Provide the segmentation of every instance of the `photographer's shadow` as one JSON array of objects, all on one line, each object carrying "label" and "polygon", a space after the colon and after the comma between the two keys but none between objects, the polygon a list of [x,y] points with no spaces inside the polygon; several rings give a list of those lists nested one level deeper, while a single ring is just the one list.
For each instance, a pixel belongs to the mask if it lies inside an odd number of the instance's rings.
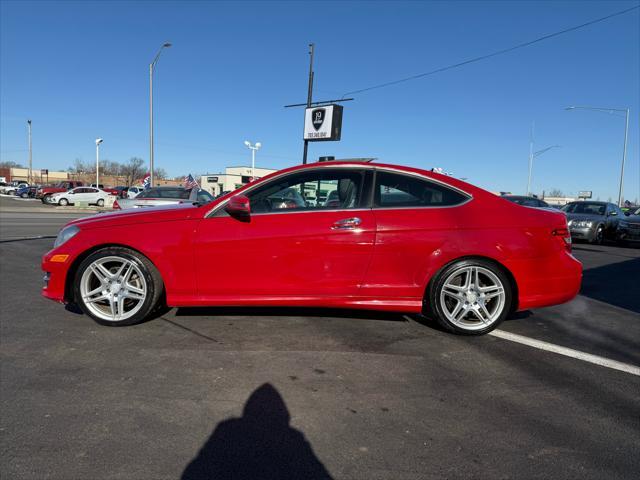
[{"label": "photographer's shadow", "polygon": [[268,383],[262,385],[252,393],[245,405],[242,417],[226,420],[217,425],[213,433],[194,459],[186,467],[182,475],[182,480],[271,479],[332,479],[330,475],[314,453],[304,434],[289,425],[290,415],[282,397],[274,387]]}]

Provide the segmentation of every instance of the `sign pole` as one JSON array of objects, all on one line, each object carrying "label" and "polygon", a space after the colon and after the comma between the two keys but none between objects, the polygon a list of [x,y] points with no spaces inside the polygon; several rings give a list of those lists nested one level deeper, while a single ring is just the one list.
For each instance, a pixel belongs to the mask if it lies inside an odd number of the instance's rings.
[{"label": "sign pole", "polygon": [[[314,45],[313,43],[309,44],[310,50],[309,49],[310,58],[309,77],[308,90],[307,107],[311,107],[312,102],[313,80],[314,76],[313,67]],[[308,140],[304,140],[303,160],[303,164],[307,163],[308,144]]]}]

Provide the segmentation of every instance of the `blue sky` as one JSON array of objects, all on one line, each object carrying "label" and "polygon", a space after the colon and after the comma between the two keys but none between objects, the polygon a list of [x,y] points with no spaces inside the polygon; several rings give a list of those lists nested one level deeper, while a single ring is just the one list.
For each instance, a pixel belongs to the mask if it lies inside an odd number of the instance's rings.
[{"label": "blue sky", "polygon": [[[282,105],[306,101],[309,42],[316,42],[314,101],[339,97],[346,92],[438,68],[519,43],[637,5],[639,1],[539,2],[287,2],[53,1],[36,2],[3,0],[0,7],[0,159],[27,163],[26,118],[33,119],[34,168],[65,169],[77,159],[92,160],[95,154],[94,138],[104,137],[100,157],[123,162],[136,155],[148,161],[148,64],[164,40],[175,44],[163,53],[155,74],[156,164],[172,175],[211,172],[250,161],[250,152],[243,144],[244,139],[263,142],[256,161],[259,166],[281,168],[301,162],[303,109],[284,109]],[[558,143],[562,146],[536,158],[532,187],[535,192],[557,188],[568,194],[591,189],[600,199],[617,198],[625,119],[604,113],[563,110],[568,104],[631,108],[625,190],[627,198],[639,198],[640,17],[637,11],[491,59],[421,79],[356,95],[356,100],[345,104],[342,141],[310,144],[310,160],[324,154],[339,157],[375,156],[387,162],[426,167],[439,166],[484,188],[522,193],[526,188],[530,124],[536,121],[536,150]]]}]

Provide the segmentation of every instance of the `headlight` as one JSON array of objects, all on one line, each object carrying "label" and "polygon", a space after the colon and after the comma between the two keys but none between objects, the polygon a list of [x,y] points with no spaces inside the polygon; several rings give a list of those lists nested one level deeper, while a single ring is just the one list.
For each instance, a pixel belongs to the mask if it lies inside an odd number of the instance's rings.
[{"label": "headlight", "polygon": [[590,228],[594,225],[592,221],[578,220],[574,220],[569,223],[570,226],[577,228]]},{"label": "headlight", "polygon": [[81,230],[77,227],[73,225],[62,229],[59,233],[54,243],[54,248],[58,247],[65,243],[79,232]]}]

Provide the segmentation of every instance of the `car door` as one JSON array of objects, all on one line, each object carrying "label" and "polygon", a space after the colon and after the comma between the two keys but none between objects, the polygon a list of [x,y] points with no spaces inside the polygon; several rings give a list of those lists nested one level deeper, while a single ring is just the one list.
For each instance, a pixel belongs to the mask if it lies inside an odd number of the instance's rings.
[{"label": "car door", "polygon": [[455,230],[459,227],[454,207],[466,203],[470,197],[459,191],[420,176],[377,169],[375,177],[375,185],[373,191],[373,210],[377,227],[374,251],[370,267],[363,283],[361,291],[363,295],[381,297],[421,298],[424,293],[424,280],[429,269],[430,259],[451,248],[451,244],[456,241]]},{"label": "car door", "polygon": [[[361,169],[319,167],[277,177],[248,191],[248,196],[252,212],[248,222],[229,216],[222,207],[210,217],[201,220],[195,233],[195,260],[199,295],[203,298],[223,298],[352,296],[357,294],[372,254],[375,231],[374,218],[364,193],[365,175]],[[333,190],[337,192],[334,202],[323,201]]]},{"label": "car door", "polygon": [[67,198],[70,203],[77,203],[81,201],[85,201],[84,198],[84,191],[87,189],[80,187],[69,190],[66,194],[61,195],[61,197]]},{"label": "car door", "polygon": [[607,204],[605,233],[607,237],[614,238],[615,234],[620,218],[623,214],[621,210],[615,205],[611,203]]}]

